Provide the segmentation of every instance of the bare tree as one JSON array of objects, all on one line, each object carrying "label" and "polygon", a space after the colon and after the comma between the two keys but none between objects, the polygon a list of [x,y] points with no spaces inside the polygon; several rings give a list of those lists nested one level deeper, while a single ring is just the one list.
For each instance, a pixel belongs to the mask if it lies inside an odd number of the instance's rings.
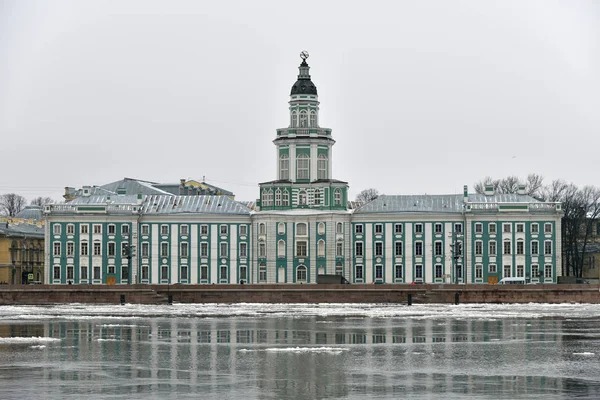
[{"label": "bare tree", "polygon": [[8,193],[0,196],[0,212],[4,215],[11,217],[13,217],[21,211],[25,207],[27,203],[24,197],[14,193]]},{"label": "bare tree", "polygon": [[526,193],[530,196],[535,198],[539,200],[542,198],[543,182],[543,176],[534,173],[530,173],[527,177],[525,183],[525,187]]},{"label": "bare tree", "polygon": [[377,189],[371,188],[363,190],[356,196],[356,201],[362,203],[360,204],[365,204],[369,202],[374,200],[379,197],[379,193]]},{"label": "bare tree", "polygon": [[30,204],[36,206],[38,206],[43,207],[43,206],[55,203],[53,199],[49,197],[44,197],[40,196],[33,199]]},{"label": "bare tree", "polygon": [[474,188],[477,193],[484,194],[486,186],[492,186],[495,193],[504,194],[518,193],[519,187],[521,186],[525,186],[525,193],[539,200],[542,195],[543,183],[543,177],[538,174],[530,173],[525,180],[522,180],[516,176],[511,176],[501,179],[494,179],[489,176],[486,177],[481,181],[475,183]]}]

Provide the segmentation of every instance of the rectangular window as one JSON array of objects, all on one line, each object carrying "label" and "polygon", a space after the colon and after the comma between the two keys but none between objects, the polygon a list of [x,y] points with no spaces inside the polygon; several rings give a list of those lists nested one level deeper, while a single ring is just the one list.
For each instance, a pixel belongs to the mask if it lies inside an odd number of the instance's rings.
[{"label": "rectangular window", "polygon": [[208,225],[200,225],[200,235],[204,236],[208,235]]},{"label": "rectangular window", "polygon": [[186,265],[181,265],[180,270],[180,280],[188,280],[188,266]]},{"label": "rectangular window", "polygon": [[200,268],[200,279],[204,281],[208,280],[208,266],[204,265],[203,264]]},{"label": "rectangular window", "polygon": [[73,256],[74,254],[74,243],[72,242],[68,242],[67,245],[67,256]]},{"label": "rectangular window", "polygon": [[239,228],[239,232],[240,236],[246,236],[247,234],[247,225],[240,225]]},{"label": "rectangular window", "polygon": [[86,242],[82,242],[81,245],[81,249],[80,254],[83,256],[88,256],[88,243]]},{"label": "rectangular window", "polygon": [[443,227],[441,223],[436,223],[434,227],[434,230],[436,234],[441,234],[443,230]]},{"label": "rectangular window", "polygon": [[395,278],[398,279],[402,279],[403,277],[403,269],[402,265],[395,265]]},{"label": "rectangular window", "polygon": [[109,224],[108,227],[108,234],[110,235],[114,235],[116,231],[116,226],[113,224]]},{"label": "rectangular window", "polygon": [[266,257],[266,244],[263,242],[262,242],[258,244],[258,257],[262,257],[262,258]]},{"label": "rectangular window", "polygon": [[355,234],[362,234],[363,232],[363,226],[361,225],[355,225]]},{"label": "rectangular window", "polygon": [[100,266],[94,266],[93,269],[93,279],[96,280],[100,280],[101,278],[101,270]]},{"label": "rectangular window", "polygon": [[520,223],[516,224],[516,232],[519,233],[523,233],[524,231],[524,224]]},{"label": "rectangular window", "polygon": [[488,251],[490,256],[495,255],[496,255],[496,241],[490,241],[488,244]]},{"label": "rectangular window", "polygon": [[142,280],[148,280],[149,278],[149,266],[145,265],[143,265],[141,270],[142,272],[142,277],[141,275]]},{"label": "rectangular window", "polygon": [[517,265],[517,277],[524,277],[524,266],[522,265]]},{"label": "rectangular window", "polygon": [[504,273],[503,277],[511,277],[511,266],[509,265],[505,265],[504,268]]},{"label": "rectangular window", "polygon": [[161,280],[169,280],[169,267],[166,265],[162,265],[161,268]]},{"label": "rectangular window", "polygon": [[544,233],[548,234],[552,233],[552,224],[550,223],[545,223],[544,226]]},{"label": "rectangular window", "polygon": [[53,234],[56,235],[60,235],[61,233],[61,225],[59,224],[54,224],[53,227]]},{"label": "rectangular window", "polygon": [[264,265],[259,265],[259,276],[258,278],[260,283],[265,283],[267,280],[267,270],[265,265],[263,264]]},{"label": "rectangular window", "polygon": [[87,280],[88,278],[88,267],[86,266],[81,266],[80,271],[80,280]]},{"label": "rectangular window", "polygon": [[67,268],[67,280],[73,280],[74,278],[74,266],[70,265],[68,265]]},{"label": "rectangular window", "polygon": [[247,256],[247,243],[240,243],[240,255],[239,253],[240,258],[246,258]]},{"label": "rectangular window", "polygon": [[222,224],[221,226],[220,224],[220,235],[227,235],[228,233],[228,225],[226,225]]},{"label": "rectangular window", "polygon": [[537,265],[532,265],[531,268],[531,272],[532,278],[539,278],[539,266]]},{"label": "rectangular window", "polygon": [[107,270],[108,274],[115,274],[115,271],[116,269],[114,264],[110,264],[109,266],[108,264],[108,268]]},{"label": "rectangular window", "polygon": [[168,252],[169,244],[166,242],[162,242],[161,245],[161,251],[160,256],[163,257],[168,257]]},{"label": "rectangular window", "polygon": [[379,257],[383,256],[383,243],[381,242],[376,242],[375,245],[375,256],[379,256]]},{"label": "rectangular window", "polygon": [[149,257],[149,244],[148,242],[144,242],[142,243],[141,244],[141,256],[144,257]]},{"label": "rectangular window", "polygon": [[483,242],[479,240],[475,242],[475,255],[479,255],[479,256],[483,254]]},{"label": "rectangular window", "polygon": [[496,232],[496,224],[494,223],[490,223],[488,226],[488,230],[489,234],[495,234]]},{"label": "rectangular window", "polygon": [[187,225],[181,225],[180,228],[180,235],[183,236],[188,236],[189,232],[189,226]]},{"label": "rectangular window", "polygon": [[123,236],[128,236],[129,234],[130,228],[128,224],[125,224],[121,225],[121,232]]},{"label": "rectangular window", "polygon": [[383,232],[383,225],[381,224],[375,224],[375,234],[382,234]]},{"label": "rectangular window", "polygon": [[509,241],[505,241],[503,245],[504,245],[504,249],[503,254],[508,255],[512,254],[511,253],[511,242]]},{"label": "rectangular window", "polygon": [[99,242],[94,242],[93,247],[93,255],[96,256],[100,256],[101,254],[101,243]]},{"label": "rectangular window", "polygon": [[376,265],[375,268],[375,279],[382,279],[383,277],[383,266],[381,265]]},{"label": "rectangular window", "polygon": [[510,233],[511,231],[511,225],[509,224],[503,224],[503,232],[506,233]]},{"label": "rectangular window", "polygon": [[443,269],[441,264],[436,264],[435,267],[435,277],[439,279],[440,278],[442,278],[443,274]]},{"label": "rectangular window", "polygon": [[108,244],[108,248],[107,255],[110,257],[114,257],[115,255],[115,243],[113,242],[109,242]]},{"label": "rectangular window", "polygon": [[397,241],[396,243],[395,241],[395,256],[397,257],[401,257],[403,254],[403,244],[401,241]]},{"label": "rectangular window", "polygon": [[228,255],[228,243],[226,242],[221,242],[220,245],[220,256],[223,257],[227,257]]},{"label": "rectangular window", "polygon": [[363,266],[361,265],[356,265],[355,269],[355,273],[356,279],[363,279]]},{"label": "rectangular window", "polygon": [[552,253],[552,242],[550,241],[545,241],[544,246],[544,254],[547,255],[551,255]]},{"label": "rectangular window", "polygon": [[200,245],[200,256],[203,257],[208,257],[208,243],[206,242],[201,242]]},{"label": "rectangular window", "polygon": [[87,224],[83,224],[81,225],[80,226],[80,233],[83,234],[88,234],[88,226]]},{"label": "rectangular window", "polygon": [[355,245],[355,256],[360,257],[364,256],[363,255],[363,243],[361,242],[356,242]]},{"label": "rectangular window", "polygon": [[441,241],[436,241],[434,245],[434,255],[437,256],[442,256],[443,252],[443,248],[442,243]]},{"label": "rectangular window", "polygon": [[476,223],[475,226],[475,233],[478,234],[482,234],[483,230],[483,224],[481,223]]},{"label": "rectangular window", "polygon": [[102,225],[98,224],[94,224],[93,227],[93,233],[96,234],[101,234],[102,232]]},{"label": "rectangular window", "polygon": [[149,225],[142,225],[141,228],[141,234],[145,236],[149,235]]},{"label": "rectangular window", "polygon": [[73,235],[74,233],[74,225],[72,224],[68,224],[67,227],[67,234],[69,235]]},{"label": "rectangular window", "polygon": [[421,234],[423,231],[423,225],[419,223],[417,224],[415,224],[415,233],[417,234]]},{"label": "rectangular window", "polygon": [[422,256],[423,254],[423,243],[419,241],[417,242],[415,242],[415,255],[418,256]]},{"label": "rectangular window", "polygon": [[539,225],[536,223],[532,223],[530,226],[531,233],[535,234],[539,233]]},{"label": "rectangular window", "polygon": [[415,266],[415,277],[422,280],[423,278],[423,266],[419,264]]},{"label": "rectangular window", "polygon": [[400,223],[394,225],[395,234],[402,234],[403,231],[402,224],[398,224]]},{"label": "rectangular window", "polygon": [[128,266],[122,266],[121,269],[121,282],[123,283],[127,283],[129,279],[129,270]]},{"label": "rectangular window", "polygon": [[495,273],[497,272],[497,268],[495,264],[489,264],[488,269],[489,273]]},{"label": "rectangular window", "polygon": [[306,257],[307,255],[307,242],[305,241],[297,241],[296,246],[296,256],[299,257]]},{"label": "rectangular window", "polygon": [[524,242],[522,241],[517,241],[516,254],[519,255],[523,255],[524,253]]},{"label": "rectangular window", "polygon": [[169,233],[169,226],[167,225],[161,225],[161,235],[163,236],[167,236]]},{"label": "rectangular window", "polygon": [[53,279],[58,280],[62,279],[61,278],[61,275],[60,266],[54,266],[53,271]]},{"label": "rectangular window", "polygon": [[457,279],[462,279],[462,265],[456,265],[456,275]]},{"label": "rectangular window", "polygon": [[552,278],[552,265],[545,265],[544,272],[544,277],[547,278]]},{"label": "rectangular window", "polygon": [[187,242],[184,242],[180,243],[180,257],[185,258],[189,257],[188,256],[188,244]]},{"label": "rectangular window", "polygon": [[341,242],[337,242],[336,245],[336,257],[342,257],[343,255],[343,243]]},{"label": "rectangular window", "polygon": [[476,264],[475,267],[475,278],[478,279],[482,279],[483,277],[483,269],[481,264]]},{"label": "rectangular window", "polygon": [[454,232],[458,234],[462,233],[463,231],[462,227],[462,223],[455,223],[454,226]]},{"label": "rectangular window", "polygon": [[240,271],[239,276],[240,280],[242,280],[245,282],[247,279],[247,267],[245,266],[240,266]]},{"label": "rectangular window", "polygon": [[538,255],[539,253],[539,245],[538,241],[532,241],[531,244],[531,254],[534,255]]}]

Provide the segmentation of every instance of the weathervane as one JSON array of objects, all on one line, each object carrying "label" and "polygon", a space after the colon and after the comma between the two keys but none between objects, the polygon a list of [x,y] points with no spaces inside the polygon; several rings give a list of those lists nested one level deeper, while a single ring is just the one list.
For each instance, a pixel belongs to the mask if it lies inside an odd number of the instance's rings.
[{"label": "weathervane", "polygon": [[306,51],[302,51],[300,54],[300,56],[304,61],[309,57],[309,53]]}]

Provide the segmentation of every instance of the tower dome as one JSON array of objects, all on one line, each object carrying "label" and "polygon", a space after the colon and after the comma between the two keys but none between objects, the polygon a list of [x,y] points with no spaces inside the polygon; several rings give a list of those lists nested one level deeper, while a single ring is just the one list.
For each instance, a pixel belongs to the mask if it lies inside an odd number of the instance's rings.
[{"label": "tower dome", "polygon": [[313,95],[317,95],[317,88],[311,80],[309,72],[310,68],[306,61],[309,56],[307,51],[303,51],[300,56],[303,60],[299,67],[299,74],[297,80],[292,87],[290,95],[306,94]]}]

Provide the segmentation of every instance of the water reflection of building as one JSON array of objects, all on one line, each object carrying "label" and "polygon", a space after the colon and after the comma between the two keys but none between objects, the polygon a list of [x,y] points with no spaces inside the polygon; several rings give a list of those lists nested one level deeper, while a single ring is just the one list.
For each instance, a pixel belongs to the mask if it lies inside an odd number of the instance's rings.
[{"label": "water reflection of building", "polygon": [[[298,398],[347,397],[351,394],[379,395],[389,397],[405,394],[456,392],[470,394],[494,391],[517,394],[560,392],[564,382],[539,372],[536,361],[561,359],[562,321],[541,319],[528,321],[510,320],[404,319],[379,319],[375,318],[322,320],[318,318],[253,320],[252,319],[160,319],[96,322],[92,321],[46,322],[36,329],[36,335],[62,338],[61,358],[72,366],[67,370],[59,368],[45,370],[48,379],[94,382],[99,379],[97,370],[87,368],[94,363],[109,376],[115,376],[115,384],[127,380],[126,390],[137,392],[147,390],[178,390],[185,385],[193,393],[222,393],[226,390],[247,390],[250,398],[260,397],[260,393],[274,393],[287,398],[302,393]],[[40,362],[52,362],[55,356],[50,347],[40,351]],[[329,348],[329,352],[304,352],[295,348]]]}]

